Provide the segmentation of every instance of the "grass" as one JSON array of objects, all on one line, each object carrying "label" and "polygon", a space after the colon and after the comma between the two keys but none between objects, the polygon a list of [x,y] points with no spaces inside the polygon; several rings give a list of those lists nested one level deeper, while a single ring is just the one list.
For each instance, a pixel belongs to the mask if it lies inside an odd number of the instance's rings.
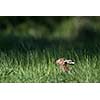
[{"label": "grass", "polygon": [[[99,48],[99,44],[97,45],[93,45],[85,44],[79,43],[81,44],[76,45],[72,43],[67,43],[66,41],[62,40],[54,40],[38,39],[38,40],[30,38],[17,39],[13,37],[13,41],[10,36],[10,38],[7,39],[3,39],[2,44],[3,42],[3,46],[1,46],[0,53],[0,82],[11,82],[9,83],[16,82],[21,82],[28,83],[32,82],[39,83],[54,83],[69,82],[74,83],[79,82],[83,83],[94,82],[100,82],[100,61]],[[69,73],[64,73],[60,72],[59,67],[55,64],[55,60],[60,57],[63,57],[71,59],[75,61],[75,65],[73,66],[69,66],[73,69],[68,72]]]}]

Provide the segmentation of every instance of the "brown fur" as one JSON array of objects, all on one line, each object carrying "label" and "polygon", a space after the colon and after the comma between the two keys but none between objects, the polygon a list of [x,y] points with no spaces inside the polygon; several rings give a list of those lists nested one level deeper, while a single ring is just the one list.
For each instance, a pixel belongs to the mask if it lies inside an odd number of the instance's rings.
[{"label": "brown fur", "polygon": [[61,58],[57,60],[56,63],[58,65],[59,65],[61,71],[66,72],[70,69],[69,68],[67,64],[68,63],[63,62],[66,60],[63,58]]}]

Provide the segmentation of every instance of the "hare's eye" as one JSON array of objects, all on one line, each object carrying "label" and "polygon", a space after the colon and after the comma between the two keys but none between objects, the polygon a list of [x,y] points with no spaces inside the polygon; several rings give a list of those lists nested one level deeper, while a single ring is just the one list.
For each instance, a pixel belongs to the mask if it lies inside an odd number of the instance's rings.
[{"label": "hare's eye", "polygon": [[66,64],[67,64],[67,62],[63,62]]}]

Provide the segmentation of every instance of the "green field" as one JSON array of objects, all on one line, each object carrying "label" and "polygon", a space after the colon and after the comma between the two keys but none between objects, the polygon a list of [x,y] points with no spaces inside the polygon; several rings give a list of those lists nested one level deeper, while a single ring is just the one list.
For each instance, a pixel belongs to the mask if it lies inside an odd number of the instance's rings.
[{"label": "green field", "polygon": [[[8,26],[10,26],[4,30],[0,32],[0,82],[3,83],[10,83],[14,82],[14,83],[18,82],[18,83],[22,82],[27,83],[33,82],[31,83],[63,83],[61,82],[68,83],[77,83],[75,82],[84,83],[91,83],[91,82],[95,83],[100,82],[100,41],[99,26],[100,24],[89,24],[85,23],[86,27],[82,26],[82,30],[80,32],[80,28],[77,24],[77,17],[75,21],[75,19],[71,19],[70,21],[64,21],[62,25],[61,26],[53,25],[58,27],[56,29],[54,26],[56,30],[52,32],[52,30],[50,31],[46,26],[46,28],[42,26],[41,27],[37,25],[36,30],[29,29],[32,30],[28,32],[32,33],[37,32],[36,34],[32,34],[26,35],[28,31],[28,28],[32,27],[33,29],[34,25],[32,23],[27,29],[27,24],[25,24],[17,25],[16,28],[12,28],[9,24]],[[69,72],[64,73],[60,71],[58,66],[55,64],[55,60],[60,57],[64,57],[67,59],[71,59],[75,61],[75,65],[71,66],[70,65],[71,69]],[[79,35],[82,33],[88,33],[84,35]],[[47,30],[51,33],[46,34]],[[75,25],[77,26],[73,26],[73,22]],[[64,27],[67,25],[69,27]],[[69,36],[67,33],[69,33],[70,32]],[[75,34],[72,33],[74,32]]]},{"label": "green field", "polygon": [[[55,82],[53,83],[60,82],[100,82],[100,55],[98,54],[99,52],[99,44],[94,47],[90,45],[85,46],[81,43],[73,46],[73,43],[67,43],[66,41],[62,40],[56,40],[38,39],[39,40],[32,39],[28,40],[24,38],[24,40],[16,39],[12,38],[15,40],[9,39],[9,42],[5,43],[8,44],[0,50],[0,82],[37,82]],[[70,71],[65,73],[61,72],[60,73],[59,67],[55,64],[55,60],[60,57],[63,57],[74,60],[75,61],[75,65],[74,66],[70,66],[72,69]],[[9,47],[6,46],[9,45]],[[79,46],[82,45],[82,47]],[[17,40],[17,44],[16,42]]]}]

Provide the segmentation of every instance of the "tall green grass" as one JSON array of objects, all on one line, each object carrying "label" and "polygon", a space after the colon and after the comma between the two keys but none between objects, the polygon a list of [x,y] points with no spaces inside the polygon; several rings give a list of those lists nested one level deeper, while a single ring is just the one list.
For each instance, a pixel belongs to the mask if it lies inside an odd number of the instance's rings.
[{"label": "tall green grass", "polygon": [[[79,48],[69,45],[69,48],[67,43],[64,44],[64,41],[55,43],[55,42],[48,44],[47,41],[43,41],[40,42],[38,46],[34,43],[36,42],[31,42],[27,44],[27,42],[25,43],[20,41],[20,47],[19,45],[15,45],[14,48],[11,48],[7,50],[5,47],[4,51],[2,48],[0,51],[0,82],[25,82],[46,83],[51,83],[72,82],[100,82],[100,62],[99,47],[92,49],[90,47],[86,48]],[[71,66],[70,65],[71,69],[69,72],[64,73],[60,71],[58,66],[55,64],[55,60],[60,57],[63,57],[74,60],[75,61],[75,65]],[[33,44],[34,46],[35,44],[35,48],[31,48]],[[43,47],[43,45],[45,43],[45,47]],[[41,42],[42,42],[44,43],[42,44]],[[48,45],[46,45],[47,42]]]}]

